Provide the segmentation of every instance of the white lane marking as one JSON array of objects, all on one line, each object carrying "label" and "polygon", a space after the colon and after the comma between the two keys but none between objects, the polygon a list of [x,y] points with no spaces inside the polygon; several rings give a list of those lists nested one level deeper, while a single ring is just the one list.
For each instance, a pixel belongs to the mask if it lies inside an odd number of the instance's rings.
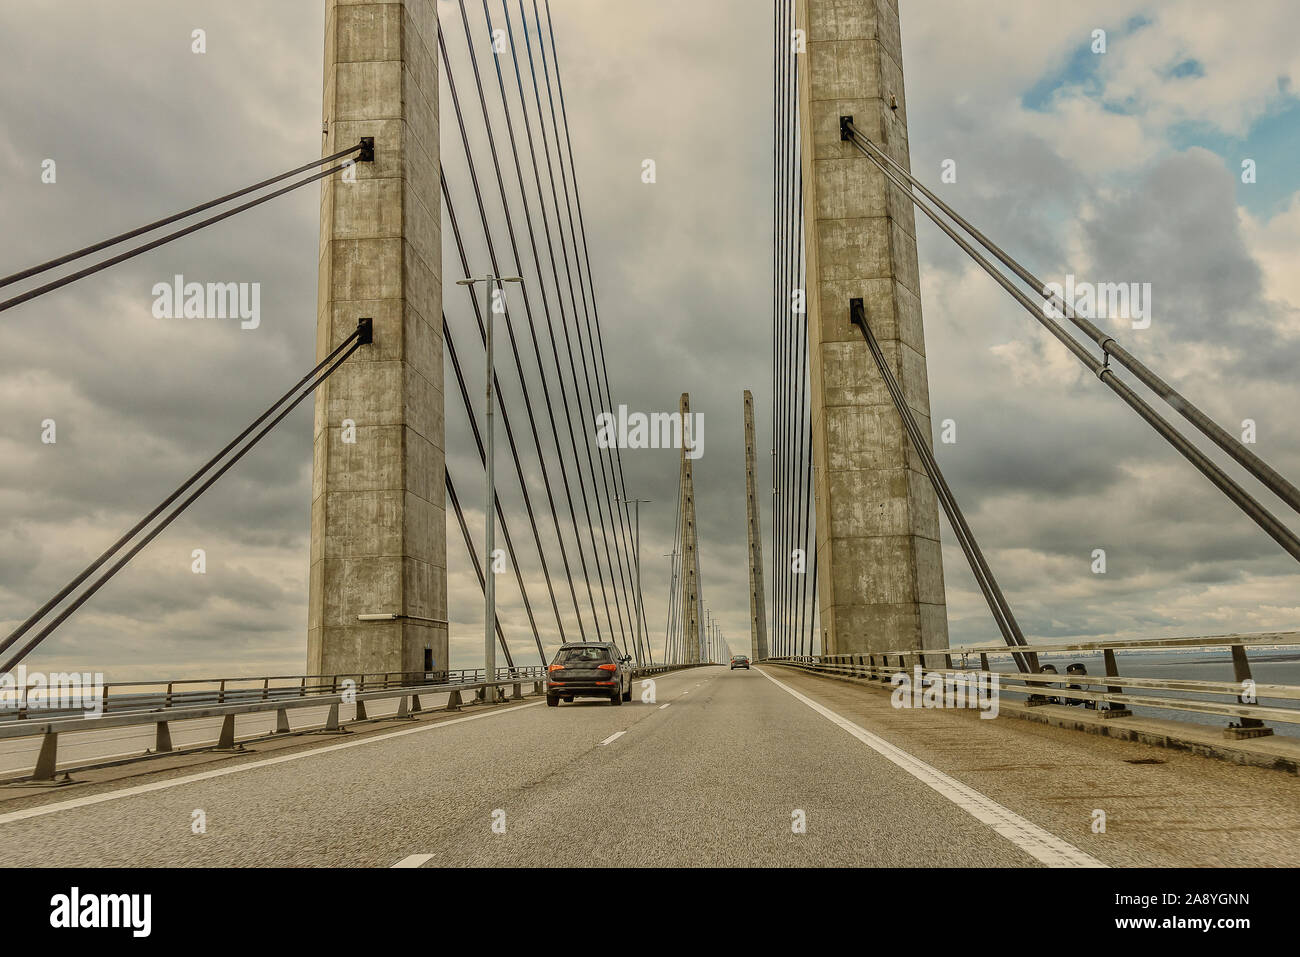
[{"label": "white lane marking", "polygon": [[601,747],[609,744],[626,733],[626,731],[618,731],[600,742]]},{"label": "white lane marking", "polygon": [[127,797],[161,790],[302,759],[353,748],[403,736],[435,730],[462,723],[506,714],[545,704],[540,701],[494,710],[413,728],[371,736],[358,740],[272,758],[265,759],[166,780],[0,814],[0,825]]},{"label": "white lane marking", "polygon": [[1106,865],[1074,846],[1023,818],[974,789],[950,777],[924,762],[809,698],[764,672],[760,671],[768,680],[837,725],[947,799],[1039,861],[1051,867],[1078,867],[1101,868]]},{"label": "white lane marking", "polygon": [[393,868],[418,868],[433,858],[433,854],[415,854],[407,857],[390,866]]},{"label": "white lane marking", "polygon": [[660,706],[659,710],[661,710],[665,709],[670,706],[672,702],[668,702]]}]

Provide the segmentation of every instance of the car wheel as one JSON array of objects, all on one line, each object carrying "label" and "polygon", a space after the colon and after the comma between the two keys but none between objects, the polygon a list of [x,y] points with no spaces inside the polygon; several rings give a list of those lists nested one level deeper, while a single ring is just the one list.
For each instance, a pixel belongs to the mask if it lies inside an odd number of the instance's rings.
[{"label": "car wheel", "polygon": [[559,699],[558,696],[552,695],[547,695],[546,702],[548,707],[557,707],[559,703]]},{"label": "car wheel", "polygon": [[623,696],[621,690],[615,690],[611,696],[611,704],[615,706],[620,706],[623,702]]}]

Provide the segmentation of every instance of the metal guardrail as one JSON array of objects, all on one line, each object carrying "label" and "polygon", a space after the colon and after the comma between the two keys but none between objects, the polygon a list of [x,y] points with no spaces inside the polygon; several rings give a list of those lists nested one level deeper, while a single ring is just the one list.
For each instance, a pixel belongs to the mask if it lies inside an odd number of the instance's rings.
[{"label": "metal guardrail", "polygon": [[[304,697],[338,693],[344,689],[363,691],[394,689],[420,684],[482,681],[485,670],[480,668],[423,673],[397,672],[375,673],[345,673],[330,675],[284,675],[137,681],[104,683],[101,687],[104,713],[159,708],[169,708],[188,704],[233,703],[270,700],[285,697]],[[13,690],[17,703],[13,709],[0,709],[0,722],[9,719],[25,719],[34,713],[44,718],[60,714],[80,713],[82,708],[53,709],[40,705],[44,686],[29,682],[24,688]],[[535,680],[546,675],[542,665],[518,668],[498,668],[499,680]]]},{"label": "metal guardrail", "polygon": [[[1225,737],[1244,738],[1273,734],[1264,721],[1300,724],[1300,685],[1257,684],[1252,677],[1247,649],[1300,645],[1300,631],[1184,638],[1032,644],[1023,649],[1038,653],[1102,651],[1105,673],[1089,676],[1083,663],[1071,663],[1064,674],[1056,671],[1054,665],[1041,663],[1036,674],[991,669],[990,655],[1009,655],[1014,650],[1005,645],[980,645],[920,651],[913,650],[844,655],[769,658],[764,661],[817,673],[836,674],[889,683],[895,674],[921,667],[926,675],[943,676],[944,681],[997,676],[1000,690],[1026,694],[1029,707],[1056,704],[1081,705],[1106,719],[1131,716],[1133,706],[1208,714],[1240,719],[1223,729]],[[1126,651],[1217,649],[1230,649],[1234,671],[1234,682],[1125,676],[1119,672],[1119,655]],[[980,669],[953,668],[952,657],[979,654]],[[1212,698],[1133,694],[1124,689],[1149,690],[1206,695]],[[1289,704],[1267,706],[1256,702],[1263,698],[1283,700]],[[943,667],[931,667],[930,659],[942,659]]]},{"label": "metal guardrail", "polygon": [[[35,784],[56,784],[58,735],[153,723],[156,727],[154,754],[173,752],[170,723],[204,718],[223,717],[215,751],[237,751],[234,722],[236,715],[277,711],[276,734],[289,733],[288,710],[297,708],[330,706],[324,727],[315,730],[340,733],[339,704],[356,704],[355,721],[367,721],[366,701],[400,698],[396,718],[409,719],[422,710],[420,696],[449,693],[448,705],[436,710],[457,711],[465,704],[461,693],[475,691],[477,700],[485,700],[493,689],[512,688],[511,700],[523,699],[522,685],[531,681],[534,695],[542,694],[546,671],[541,665],[522,668],[498,668],[495,681],[481,680],[485,669],[458,669],[433,675],[438,679],[401,683],[402,674],[296,676],[115,683],[117,688],[167,685],[166,692],[150,695],[119,696],[119,706],[130,696],[134,707],[122,707],[94,716],[78,710],[28,712],[26,718],[0,721],[0,739],[42,736],[41,748],[32,775],[22,781]],[[634,680],[697,665],[660,666],[633,669]],[[219,690],[175,691],[176,684],[218,684]],[[272,680],[297,680],[297,685],[270,687]],[[233,688],[231,683],[252,682],[253,688]],[[349,678],[356,683],[351,687],[344,684]],[[502,691],[498,700],[507,700]]]}]

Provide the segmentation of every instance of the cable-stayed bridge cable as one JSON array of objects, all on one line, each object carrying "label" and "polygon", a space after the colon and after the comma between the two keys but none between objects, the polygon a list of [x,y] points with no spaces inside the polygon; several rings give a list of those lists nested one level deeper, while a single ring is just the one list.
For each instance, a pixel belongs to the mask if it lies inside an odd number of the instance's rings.
[{"label": "cable-stayed bridge cable", "polygon": [[373,138],[367,138],[358,144],[249,186],[125,232],[110,238],[18,272],[0,279],[0,288],[33,276],[67,263],[197,214],[327,163],[358,152],[373,153]]},{"label": "cable-stayed bridge cable", "polygon": [[[160,522],[109,568],[101,574],[83,590],[79,596],[40,631],[29,639],[0,666],[0,672],[9,671],[24,657],[77,610],[147,545],[232,467],[322,383],[359,347],[371,341],[372,327],[369,320],[361,320],[356,331],[340,345],[344,348],[333,351],[329,365],[313,377],[297,395],[202,484],[164,516]],[[258,421],[266,419],[264,414]]]},{"label": "cable-stayed bridge cable", "polygon": [[323,179],[346,168],[347,164],[340,164],[312,175],[260,197],[178,230],[77,271],[0,302],[0,313],[133,258],[265,203],[282,195]]},{"label": "cable-stayed bridge cable", "polygon": [[[467,158],[476,200],[488,247],[489,256],[495,273],[500,274],[495,248],[472,154],[456,87],[451,69],[443,31],[439,28],[439,42],[463,144]],[[527,385],[512,326],[507,323],[512,349],[525,397],[525,406],[543,474],[545,488],[568,577],[576,608],[577,604],[576,592],[573,588],[573,578],[568,566],[567,552],[554,507],[554,499],[549,480],[549,473],[537,430],[531,402],[527,397]],[[597,640],[601,640],[600,624],[577,523],[575,517],[574,530],[579,556],[597,635]],[[468,276],[469,272],[468,260],[464,257],[463,246],[460,242],[458,227],[453,216],[452,221],[462,256],[462,264]],[[585,631],[580,612],[578,616],[579,629],[585,641]],[[477,316],[479,306],[476,298],[471,292],[470,297]],[[443,192],[450,205],[445,175],[443,181]],[[508,421],[508,417],[504,412],[505,407],[503,402],[503,420]],[[506,434],[513,435],[508,425]]]},{"label": "cable-stayed bridge cable", "polygon": [[996,258],[1047,299],[1070,321],[1101,346],[1103,353],[1116,360],[1283,500],[1294,510],[1300,513],[1300,490],[1178,392],[1113,338],[1087,319],[1077,315],[1073,306],[1055,294],[1047,295],[1047,285],[1009,255],[912,175],[849,122],[847,128]]},{"label": "cable-stayed bridge cable", "polygon": [[926,203],[910,191],[905,181],[899,178],[854,137],[850,140],[892,182],[911,198],[912,202],[1007,291],[1042,325],[1069,349],[1071,353],[1137,413],[1286,551],[1300,562],[1300,538],[1281,522],[1115,375],[1111,369],[1096,358],[1037,304],[967,242]]},{"label": "cable-stayed bridge cable", "polygon": [[[494,509],[498,517],[512,567],[542,664],[548,662],[540,637],[535,618],[522,575],[521,564],[518,559],[506,517],[498,494],[494,494]],[[466,382],[455,347],[451,330],[444,314],[443,319],[444,343],[452,365],[481,462],[486,467],[486,451]],[[556,605],[557,624],[560,628],[560,639],[563,643],[563,631]],[[552,600],[554,605],[554,596],[552,591]]]}]

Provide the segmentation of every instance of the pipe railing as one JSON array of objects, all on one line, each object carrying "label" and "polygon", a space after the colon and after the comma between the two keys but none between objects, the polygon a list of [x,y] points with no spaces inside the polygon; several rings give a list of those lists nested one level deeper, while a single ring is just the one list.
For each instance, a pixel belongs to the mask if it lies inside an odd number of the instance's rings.
[{"label": "pipe railing", "polygon": [[[1027,695],[1027,706],[1080,705],[1106,719],[1131,716],[1133,706],[1237,718],[1223,729],[1226,737],[1241,738],[1273,734],[1264,721],[1300,724],[1300,686],[1254,682],[1247,650],[1300,646],[1300,631],[1200,637],[1030,644],[1034,653],[1102,652],[1102,674],[1089,675],[1083,662],[1072,662],[1062,674],[1050,662],[1041,662],[1037,674],[997,670],[990,665],[991,656],[1011,656],[1005,645],[980,645],[854,654],[768,658],[765,662],[814,672],[891,683],[899,672],[912,677],[915,667],[949,685],[962,681],[997,678],[1000,690]],[[1120,674],[1118,657],[1125,652],[1225,649],[1230,649],[1234,681],[1142,677]],[[980,668],[953,668],[953,656],[979,655]],[[1171,692],[1157,695],[1134,694],[1126,690]],[[1282,704],[1259,704],[1260,699],[1271,699]],[[931,666],[934,658],[942,659],[942,667]]]}]

